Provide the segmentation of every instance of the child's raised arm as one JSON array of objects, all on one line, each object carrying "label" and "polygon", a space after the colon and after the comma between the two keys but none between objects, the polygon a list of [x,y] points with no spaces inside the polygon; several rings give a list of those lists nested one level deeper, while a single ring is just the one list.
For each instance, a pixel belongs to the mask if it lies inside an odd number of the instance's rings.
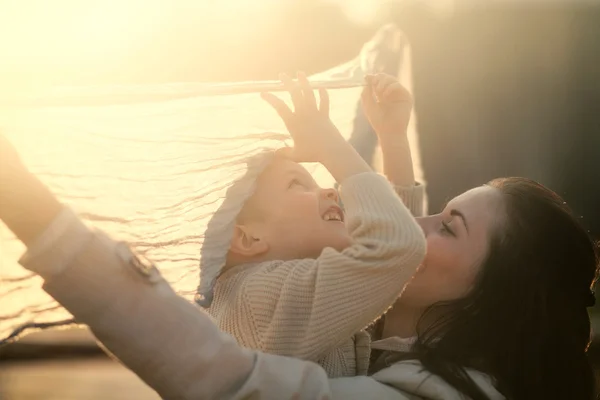
[{"label": "child's raised arm", "polygon": [[294,139],[295,146],[287,152],[296,161],[318,161],[325,165],[341,185],[341,193],[346,210],[347,226],[354,243],[341,252],[327,247],[318,258],[259,264],[236,273],[224,274],[216,284],[229,287],[234,296],[228,296],[218,319],[221,327],[234,335],[242,345],[268,352],[316,361],[374,321],[392,305],[414,273],[425,255],[425,240],[421,229],[385,178],[371,171],[362,159],[342,137],[329,119],[326,109],[318,109],[311,89],[304,76],[300,76],[301,85],[294,85],[289,79],[285,80],[292,96],[296,111],[292,112],[282,101],[271,95],[262,96],[273,105],[284,120]]},{"label": "child's raised arm", "polygon": [[394,76],[383,74],[376,75],[367,77],[367,84],[362,93],[362,105],[365,115],[369,121],[378,137],[382,153],[383,173],[396,188],[398,193],[414,216],[423,216],[424,187],[415,182],[413,163],[410,145],[408,140],[407,131],[413,105],[412,95],[401,84]]}]

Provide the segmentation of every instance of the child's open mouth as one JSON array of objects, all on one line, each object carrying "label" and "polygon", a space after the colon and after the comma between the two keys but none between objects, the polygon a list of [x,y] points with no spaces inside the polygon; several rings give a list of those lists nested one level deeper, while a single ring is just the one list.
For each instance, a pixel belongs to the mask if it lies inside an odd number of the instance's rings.
[{"label": "child's open mouth", "polygon": [[333,206],[328,209],[322,216],[323,220],[328,221],[343,222],[344,220],[344,215],[341,209],[342,208],[336,207],[338,206]]}]

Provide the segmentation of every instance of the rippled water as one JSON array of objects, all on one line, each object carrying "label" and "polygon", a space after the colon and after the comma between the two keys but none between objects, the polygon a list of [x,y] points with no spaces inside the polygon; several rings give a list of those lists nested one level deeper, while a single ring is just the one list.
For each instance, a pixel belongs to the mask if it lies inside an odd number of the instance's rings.
[{"label": "rippled water", "polygon": [[[245,172],[244,159],[263,150],[281,147],[289,138],[278,116],[255,93],[214,96],[197,95],[175,98],[161,86],[143,88],[147,94],[155,91],[153,101],[107,105],[104,96],[100,104],[83,106],[55,106],[15,107],[3,113],[0,122],[5,133],[18,149],[29,168],[41,178],[61,200],[75,209],[86,221],[120,239],[125,240],[158,264],[166,277],[182,294],[193,294],[199,282],[199,251],[207,224],[215,210],[220,206],[226,189]],[[69,316],[41,291],[39,278],[31,276],[15,262],[24,249],[3,227],[1,246],[0,333],[5,333],[10,326],[33,319],[47,321]],[[331,90],[332,117],[344,133],[349,133],[360,88]],[[324,184],[330,183],[327,174],[317,172]],[[85,102],[94,104],[94,99],[88,96]],[[73,92],[69,101],[77,99]]]}]

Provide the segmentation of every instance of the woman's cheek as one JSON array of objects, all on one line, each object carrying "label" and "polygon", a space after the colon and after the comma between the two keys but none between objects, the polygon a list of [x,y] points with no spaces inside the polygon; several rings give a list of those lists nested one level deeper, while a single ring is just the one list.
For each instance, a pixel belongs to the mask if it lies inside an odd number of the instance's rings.
[{"label": "woman's cheek", "polygon": [[425,257],[423,265],[436,264],[444,253],[443,252],[443,244],[439,236],[435,235],[428,235],[426,239],[427,243],[427,248]]},{"label": "woman's cheek", "polygon": [[427,252],[423,264],[425,268],[432,270],[440,274],[453,274],[455,269],[459,268],[461,261],[461,257],[456,247],[447,239],[438,235],[430,235],[427,239]]}]

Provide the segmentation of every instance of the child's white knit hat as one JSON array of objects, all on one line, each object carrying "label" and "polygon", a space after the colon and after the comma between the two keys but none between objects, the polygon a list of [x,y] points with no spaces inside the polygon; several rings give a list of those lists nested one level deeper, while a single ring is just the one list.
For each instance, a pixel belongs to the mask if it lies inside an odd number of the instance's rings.
[{"label": "child's white knit hat", "polygon": [[222,204],[213,216],[207,226],[200,252],[200,283],[195,296],[196,303],[206,308],[212,304],[214,285],[225,264],[237,218],[245,203],[255,191],[257,178],[271,162],[274,155],[274,151],[265,151],[253,156],[246,161],[246,173],[228,189]]}]

